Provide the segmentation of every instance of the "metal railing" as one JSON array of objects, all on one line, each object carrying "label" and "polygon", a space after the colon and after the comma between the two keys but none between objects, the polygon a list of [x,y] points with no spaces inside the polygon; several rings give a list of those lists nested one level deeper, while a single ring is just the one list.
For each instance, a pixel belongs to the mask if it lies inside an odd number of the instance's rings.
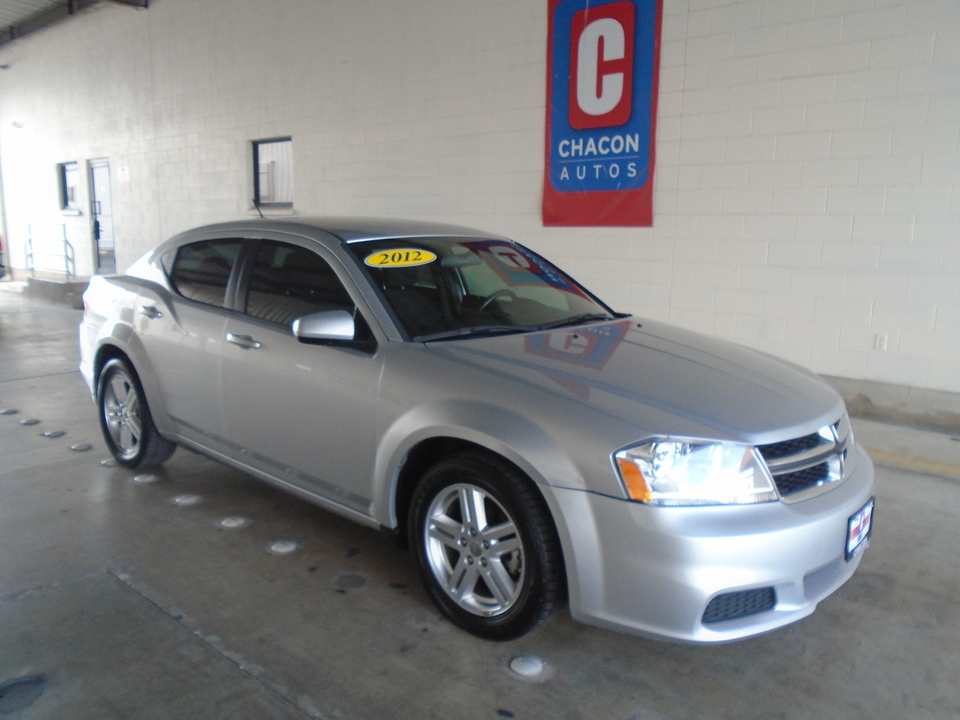
[{"label": "metal railing", "polygon": [[50,225],[28,225],[28,238],[25,245],[25,261],[26,267],[32,277],[36,276],[37,271],[56,273],[64,273],[68,282],[76,277],[76,263],[73,245],[67,240],[66,224],[52,224]]}]

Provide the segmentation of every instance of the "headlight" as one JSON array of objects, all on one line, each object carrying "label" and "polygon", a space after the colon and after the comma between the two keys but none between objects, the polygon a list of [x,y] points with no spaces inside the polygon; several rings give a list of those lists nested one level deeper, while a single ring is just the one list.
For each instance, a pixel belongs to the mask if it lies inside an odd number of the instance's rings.
[{"label": "headlight", "polygon": [[753,446],[725,443],[707,443],[695,440],[663,439],[654,440],[619,451],[615,455],[616,464],[630,497],[634,500],[650,504],[672,506],[746,504],[773,501],[778,497],[771,477],[757,450]]}]

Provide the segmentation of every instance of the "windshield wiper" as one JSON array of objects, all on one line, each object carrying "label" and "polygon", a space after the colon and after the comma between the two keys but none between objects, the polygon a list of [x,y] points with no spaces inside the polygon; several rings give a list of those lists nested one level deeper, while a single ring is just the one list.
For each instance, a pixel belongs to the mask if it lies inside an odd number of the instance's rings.
[{"label": "windshield wiper", "polygon": [[544,330],[581,324],[592,321],[603,320],[612,320],[615,318],[606,313],[586,313],[579,315],[565,318],[536,326],[536,330]]},{"label": "windshield wiper", "polygon": [[425,342],[448,339],[460,339],[472,337],[528,332],[539,328],[528,326],[498,325],[483,325],[462,328],[413,337],[412,340],[416,342]]},{"label": "windshield wiper", "polygon": [[534,325],[485,325],[466,327],[413,337],[412,340],[416,342],[427,342],[436,340],[459,339],[482,336],[519,333],[538,331],[581,324],[592,321],[603,320],[612,320],[616,318],[606,313],[586,313],[546,323]]}]

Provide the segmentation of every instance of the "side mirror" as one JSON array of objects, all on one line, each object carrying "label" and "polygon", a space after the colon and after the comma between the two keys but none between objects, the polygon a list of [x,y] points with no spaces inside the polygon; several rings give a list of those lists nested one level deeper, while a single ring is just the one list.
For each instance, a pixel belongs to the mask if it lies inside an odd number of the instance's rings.
[{"label": "side mirror", "polygon": [[352,314],[344,310],[329,310],[308,315],[294,320],[292,326],[292,333],[302,342],[331,341],[350,342],[355,339],[356,331],[356,324]]}]

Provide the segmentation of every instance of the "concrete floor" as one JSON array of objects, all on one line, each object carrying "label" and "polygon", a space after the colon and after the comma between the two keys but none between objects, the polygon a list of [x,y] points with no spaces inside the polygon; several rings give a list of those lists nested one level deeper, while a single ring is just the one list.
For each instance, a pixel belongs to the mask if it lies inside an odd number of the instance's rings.
[{"label": "concrete floor", "polygon": [[[419,587],[407,555],[394,549],[380,536],[259,483],[251,478],[181,449],[154,478],[100,464],[107,456],[88,394],[76,369],[78,311],[28,300],[0,282],[0,408],[19,412],[0,416],[0,684],[26,678],[19,686],[0,689],[0,713],[15,718],[345,718],[516,718],[654,720],[809,718],[960,718],[960,473],[960,441],[947,435],[855,421],[859,441],[888,453],[883,462],[903,468],[878,467],[876,533],[857,575],[809,618],[773,634],[730,645],[709,647],[675,645],[589,628],[563,615],[521,640],[497,644],[475,639],[444,623]],[[535,682],[511,673],[508,661],[521,654],[536,654],[547,666]],[[290,554],[270,552],[274,542],[296,542]],[[243,527],[224,528],[222,519],[244,517]],[[40,433],[59,430],[66,434],[50,439]]]}]

